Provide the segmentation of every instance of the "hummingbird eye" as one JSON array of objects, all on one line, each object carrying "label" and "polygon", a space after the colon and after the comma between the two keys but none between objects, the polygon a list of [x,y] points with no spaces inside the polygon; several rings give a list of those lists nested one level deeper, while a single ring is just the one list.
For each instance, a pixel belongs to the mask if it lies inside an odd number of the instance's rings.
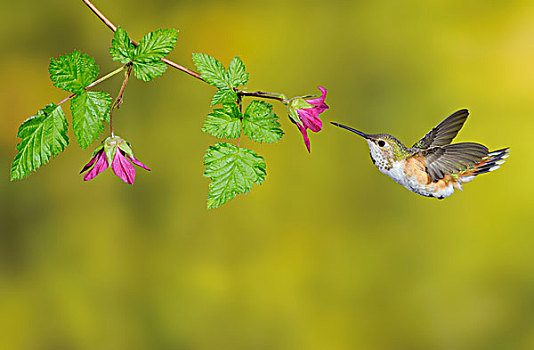
[{"label": "hummingbird eye", "polygon": [[381,140],[380,139],[377,143],[380,147],[384,147],[385,145],[385,141]]}]

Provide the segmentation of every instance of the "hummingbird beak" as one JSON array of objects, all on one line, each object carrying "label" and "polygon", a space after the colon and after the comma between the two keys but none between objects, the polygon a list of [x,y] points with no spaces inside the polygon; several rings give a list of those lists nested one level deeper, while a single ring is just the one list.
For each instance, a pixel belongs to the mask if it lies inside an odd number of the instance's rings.
[{"label": "hummingbird beak", "polygon": [[330,123],[332,124],[345,129],[357,134],[357,135],[361,136],[366,139],[370,139],[370,136],[362,132],[352,128],[338,123],[332,122]]}]

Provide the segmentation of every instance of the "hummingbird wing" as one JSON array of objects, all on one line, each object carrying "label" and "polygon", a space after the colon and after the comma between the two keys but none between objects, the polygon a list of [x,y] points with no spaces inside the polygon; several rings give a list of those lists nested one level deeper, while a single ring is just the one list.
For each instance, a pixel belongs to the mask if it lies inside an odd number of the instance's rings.
[{"label": "hummingbird wing", "polygon": [[412,146],[413,148],[424,149],[431,148],[431,147],[448,145],[454,138],[462,127],[466,120],[469,113],[467,109],[462,109],[450,115],[430,131],[420,140]]},{"label": "hummingbird wing", "polygon": [[425,158],[426,171],[429,175],[432,182],[434,182],[442,178],[446,175],[459,173],[470,169],[481,162],[488,154],[488,148],[480,144],[471,142],[463,142],[443,146],[441,147],[435,147],[422,151],[421,153]]}]

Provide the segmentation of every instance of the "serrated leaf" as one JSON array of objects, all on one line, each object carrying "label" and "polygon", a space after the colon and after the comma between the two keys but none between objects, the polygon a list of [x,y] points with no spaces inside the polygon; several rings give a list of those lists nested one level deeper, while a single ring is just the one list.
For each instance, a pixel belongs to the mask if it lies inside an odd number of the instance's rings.
[{"label": "serrated leaf", "polygon": [[159,60],[158,61],[144,62],[133,61],[133,72],[136,77],[137,78],[144,81],[150,81],[155,78],[160,76],[167,70],[167,65],[163,61]]},{"label": "serrated leaf", "polygon": [[241,85],[246,85],[248,81],[249,74],[245,72],[245,65],[237,55],[231,62],[225,75],[225,79],[228,84],[232,87],[237,87]]},{"label": "serrated leaf", "polygon": [[158,61],[172,51],[175,47],[178,35],[178,31],[174,29],[159,29],[155,31],[147,33],[140,41],[135,51],[135,56],[134,61],[147,63],[149,62]]},{"label": "serrated leaf", "polygon": [[76,50],[73,53],[61,56],[57,59],[52,58],[49,65],[50,78],[53,83],[53,85],[66,91],[77,93],[82,91],[95,80],[98,74],[98,67],[95,63],[95,59]]},{"label": "serrated leaf", "polygon": [[214,58],[208,55],[201,53],[192,53],[193,61],[197,69],[201,75],[201,78],[209,84],[220,88],[224,87],[228,87],[225,74],[225,69],[221,62]]},{"label": "serrated leaf", "polygon": [[279,141],[283,137],[283,132],[279,123],[276,114],[272,113],[273,106],[270,104],[263,101],[253,100],[248,106],[243,116],[243,128],[244,134],[248,136],[252,140],[257,142],[272,143]]},{"label": "serrated leaf", "polygon": [[21,140],[17,146],[17,153],[13,161],[11,168],[11,180],[21,179],[48,162],[51,156],[55,156],[61,152],[68,145],[67,126],[67,122],[65,116],[61,107],[54,104],[48,104],[35,115],[22,122],[17,135]]},{"label": "serrated leaf", "polygon": [[208,209],[215,208],[220,206],[233,199],[237,194],[249,192],[253,187],[253,183],[260,184],[265,180],[266,172],[266,165],[264,159],[253,151],[248,149],[238,147],[232,144],[224,143],[219,143],[209,147],[204,157],[204,164],[206,167],[204,176],[211,179],[209,186],[207,205]]},{"label": "serrated leaf", "polygon": [[122,27],[118,27],[116,31],[112,40],[112,45],[109,51],[114,61],[118,61],[125,64],[133,60],[135,53],[136,49],[134,45],[132,44],[130,39],[126,32]]},{"label": "serrated leaf", "polygon": [[222,103],[234,103],[237,99],[238,98],[237,94],[232,88],[224,87],[223,88],[219,88],[215,94],[214,95],[211,101],[211,106],[213,106]]},{"label": "serrated leaf", "polygon": [[148,81],[160,76],[166,71],[167,67],[165,63],[161,59],[167,55],[175,46],[178,34],[178,31],[174,29],[159,29],[145,35],[135,50],[133,61],[133,73],[139,80]]},{"label": "serrated leaf", "polygon": [[109,120],[109,112],[112,101],[111,96],[105,92],[99,91],[88,91],[79,94],[72,99],[71,105],[71,109],[73,120],[73,130],[80,147],[84,149],[93,143],[104,129],[104,122]]},{"label": "serrated leaf", "polygon": [[225,104],[222,109],[216,109],[211,113],[208,116],[201,131],[211,134],[216,137],[223,138],[237,138],[241,133],[241,115],[236,104]]}]

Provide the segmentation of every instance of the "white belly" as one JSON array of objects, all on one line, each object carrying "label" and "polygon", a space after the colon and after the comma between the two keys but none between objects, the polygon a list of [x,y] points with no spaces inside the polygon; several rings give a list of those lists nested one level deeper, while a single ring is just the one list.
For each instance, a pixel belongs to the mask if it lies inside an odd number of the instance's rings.
[{"label": "white belly", "polygon": [[396,182],[411,191],[420,195],[428,197],[444,198],[450,196],[454,191],[454,187],[452,183],[447,186],[443,186],[439,187],[435,184],[422,184],[414,177],[408,177],[404,170],[404,165],[401,160],[397,162],[393,162],[392,167],[388,170],[384,168],[379,168],[380,171],[390,177]]}]

